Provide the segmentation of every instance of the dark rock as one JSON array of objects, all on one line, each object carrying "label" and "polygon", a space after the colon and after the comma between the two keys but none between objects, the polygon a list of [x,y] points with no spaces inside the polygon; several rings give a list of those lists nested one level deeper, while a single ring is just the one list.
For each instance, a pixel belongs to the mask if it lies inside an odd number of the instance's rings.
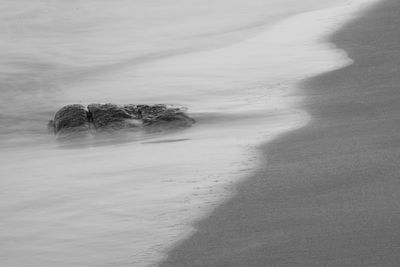
[{"label": "dark rock", "polygon": [[150,118],[158,115],[164,112],[168,109],[166,105],[160,104],[158,104],[156,105],[151,106],[147,105],[138,105],[136,106],[140,117],[143,120],[147,120],[145,119]]},{"label": "dark rock", "polygon": [[139,106],[130,104],[128,105],[123,106],[123,109],[129,114],[133,117],[137,119],[141,119],[141,117],[139,113],[140,112],[137,107]]},{"label": "dark rock", "polygon": [[177,127],[187,127],[192,125],[195,121],[184,113],[181,109],[177,108],[168,108],[164,106],[154,106],[149,108],[146,112],[142,113],[142,119],[145,126],[168,126],[168,128]]},{"label": "dark rock", "polygon": [[140,127],[144,129],[150,129],[154,130],[187,127],[192,125],[195,121],[186,114],[184,108],[180,107],[169,106],[161,104],[155,105],[130,105],[120,106],[112,104],[90,104],[87,110],[84,106],[76,104],[63,107],[57,112],[54,119],[49,122],[48,127],[54,129],[54,134],[84,132],[88,133],[92,127],[98,131],[107,130],[117,130],[135,127]]},{"label": "dark rock", "polygon": [[83,132],[89,130],[89,125],[87,116],[87,112],[86,108],[82,105],[78,104],[69,105],[65,106],[58,111],[55,115],[54,120],[49,122],[49,126],[53,124],[54,128],[54,132],[57,134],[69,133],[74,132]]},{"label": "dark rock", "polygon": [[90,104],[88,107],[89,112],[89,116],[93,123],[96,129],[104,129],[102,130],[111,129],[115,130],[119,129],[135,126],[134,120],[138,119],[133,112],[128,112],[131,110],[112,104]]}]

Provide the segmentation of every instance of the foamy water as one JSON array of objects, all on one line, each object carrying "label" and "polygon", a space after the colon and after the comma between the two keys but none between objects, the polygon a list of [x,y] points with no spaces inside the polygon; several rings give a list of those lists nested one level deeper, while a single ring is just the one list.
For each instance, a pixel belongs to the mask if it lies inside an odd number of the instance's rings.
[{"label": "foamy water", "polygon": [[[22,1],[4,1],[0,17],[2,38],[0,63],[1,107],[0,174],[1,192],[0,213],[0,266],[147,266],[160,260],[168,249],[193,231],[191,224],[211,211],[213,207],[232,193],[234,182],[246,176],[257,164],[254,147],[275,137],[281,133],[305,125],[309,119],[307,114],[295,107],[301,100],[295,85],[303,78],[352,63],[341,51],[337,51],[321,40],[341,25],[365,4],[373,1],[344,1],[345,5],[321,10],[329,1],[304,1],[301,6],[295,1],[172,1],[167,4],[161,1],[105,1],[82,1],[76,2]],[[62,105],[72,103],[88,104],[93,102],[134,103],[170,103],[186,105],[197,122],[192,128],[182,131],[153,134],[117,134],[108,138],[60,144],[46,131],[46,123]]]}]

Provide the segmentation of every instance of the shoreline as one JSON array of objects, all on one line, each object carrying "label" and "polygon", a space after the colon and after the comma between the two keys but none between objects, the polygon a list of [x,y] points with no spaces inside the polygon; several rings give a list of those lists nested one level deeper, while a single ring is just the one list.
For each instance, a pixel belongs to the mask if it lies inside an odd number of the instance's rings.
[{"label": "shoreline", "polygon": [[[282,135],[260,148],[264,162],[268,156],[267,164],[258,166],[258,171],[240,183],[233,198],[215,209],[209,217],[196,223],[196,233],[173,248],[161,266],[261,266],[267,264],[282,266],[294,264],[298,265],[345,264],[365,264],[375,262],[380,253],[373,253],[374,244],[370,235],[365,232],[357,233],[362,227],[355,226],[355,221],[362,225],[364,209],[360,193],[364,193],[365,185],[361,178],[369,168],[366,163],[359,165],[357,156],[362,157],[371,165],[371,155],[380,151],[367,151],[365,156],[361,154],[363,147],[362,142],[369,136],[368,131],[359,142],[350,135],[352,131],[359,134],[358,128],[349,126],[354,122],[351,115],[371,121],[358,113],[362,110],[368,111],[371,107],[357,99],[357,94],[348,94],[346,82],[352,82],[352,77],[345,73],[350,69],[355,68],[354,73],[362,76],[367,64],[357,66],[368,54],[364,53],[361,58],[352,40],[354,34],[361,39],[367,37],[371,38],[371,32],[376,34],[380,28],[368,30],[362,23],[373,25],[374,17],[379,19],[382,14],[373,12],[378,8],[392,5],[400,11],[400,5],[387,1],[382,1],[358,15],[329,38],[337,48],[344,50],[352,60],[352,64],[317,76],[302,82],[301,86],[305,98],[301,106],[313,116],[311,122],[305,127]],[[349,129],[345,138],[334,128],[338,126],[342,126],[343,130]],[[370,209],[367,218],[376,221],[376,210]],[[350,190],[359,183],[360,187],[354,189],[355,196],[343,191]],[[393,205],[395,198],[382,199],[381,204],[386,204],[385,200]],[[396,263],[394,254],[391,258],[383,262],[391,264]],[[371,184],[367,191],[382,190]],[[357,213],[360,217],[352,216],[349,211]],[[363,92],[359,85],[358,90],[367,95],[372,92]],[[389,18],[394,19],[395,8]],[[380,237],[380,242],[391,241]],[[395,227],[395,222],[389,223],[390,227]],[[367,198],[370,204],[375,200]],[[342,91],[336,92],[337,85]],[[320,180],[325,174],[329,177]],[[340,176],[348,177],[350,182]],[[385,189],[394,194],[390,188]],[[373,183],[371,176],[368,182]],[[372,63],[380,63],[378,59]],[[338,96],[343,102],[338,101]]]},{"label": "shoreline", "polygon": [[[309,115],[299,108],[302,98],[298,96],[300,90],[296,85],[305,77],[332,70],[351,64],[347,57],[344,56],[342,52],[321,41],[321,37],[325,38],[333,31],[332,28],[337,29],[346,22],[341,21],[345,15],[349,20],[353,14],[359,7],[356,0],[351,3],[356,8],[342,5],[305,12],[300,13],[284,20],[269,30],[245,41],[232,46],[233,51],[237,47],[246,47],[245,43],[264,43],[264,40],[269,40],[270,46],[275,49],[281,45],[286,48],[277,51],[282,52],[286,52],[288,56],[296,56],[301,59],[310,61],[299,69],[294,69],[288,68],[290,71],[285,72],[287,76],[277,72],[277,76],[270,75],[271,80],[278,81],[284,81],[284,77],[288,80],[282,83],[286,89],[283,95],[273,96],[281,99],[277,103],[284,106],[274,107],[277,109],[284,110],[293,115],[298,114],[296,122],[291,122],[292,127],[287,126],[285,130],[279,130],[286,121],[282,121],[274,125],[270,123],[261,125],[264,127],[272,127],[277,128],[273,131],[264,131],[263,144],[270,143],[281,136],[306,126],[310,121]],[[258,144],[249,144],[245,145],[253,150],[251,151],[247,148],[245,152],[246,155],[252,152],[242,163],[235,163],[243,166],[237,174],[232,170],[226,171],[224,176],[228,175],[232,176],[227,181],[235,184],[225,184],[211,187],[216,193],[213,194],[216,198],[208,202],[203,211],[197,211],[185,224],[191,227],[175,240],[169,248],[180,247],[178,246],[197,231],[193,227],[193,222],[197,222],[212,215],[214,210],[235,195],[236,184],[240,184],[252,171],[254,165],[256,169],[261,157],[257,151]],[[311,27],[305,35],[298,39],[297,43],[292,40],[297,38],[293,33],[315,21],[319,22],[318,27]],[[287,46],[293,46],[293,51],[289,52]],[[285,37],[279,34],[284,31]],[[318,58],[317,63],[312,60]],[[182,66],[186,64],[174,64]],[[260,122],[254,121],[257,125]],[[221,49],[222,52],[227,49]]]}]

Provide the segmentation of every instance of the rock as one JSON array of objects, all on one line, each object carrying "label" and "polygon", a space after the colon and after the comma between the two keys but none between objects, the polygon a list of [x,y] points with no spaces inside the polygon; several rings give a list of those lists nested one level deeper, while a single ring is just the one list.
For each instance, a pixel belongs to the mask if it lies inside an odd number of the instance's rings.
[{"label": "rock", "polygon": [[141,119],[141,117],[139,113],[140,111],[138,110],[138,106],[136,105],[128,104],[130,105],[125,105],[122,107],[126,112],[132,116],[137,119]]},{"label": "rock", "polygon": [[177,127],[187,127],[192,125],[195,121],[184,113],[181,109],[177,108],[168,108],[164,106],[159,105],[147,108],[141,112],[143,122],[145,126],[168,126],[168,128]]},{"label": "rock", "polygon": [[93,123],[94,127],[97,129],[107,130],[110,129],[115,130],[134,126],[135,124],[132,120],[139,119],[135,115],[131,114],[123,107],[118,106],[114,104],[91,104],[88,106],[89,114],[89,118]]},{"label": "rock", "polygon": [[168,109],[166,105],[160,104],[155,105],[151,106],[147,105],[137,105],[136,107],[138,115],[139,115],[142,120],[147,120],[145,119],[150,118],[158,115],[164,112]]},{"label": "rock", "polygon": [[195,121],[186,114],[184,108],[180,107],[174,107],[161,104],[155,105],[130,105],[120,106],[113,104],[90,104],[87,109],[84,106],[77,104],[65,106],[56,113],[54,120],[49,122],[49,127],[53,127],[56,134],[87,131],[94,128],[97,131],[104,131],[125,129],[134,127],[138,128],[161,129],[167,128],[186,127],[191,126]]},{"label": "rock", "polygon": [[[58,111],[55,115],[54,119],[52,122],[54,128],[54,132],[57,134],[76,132],[84,132],[89,130],[88,114],[86,108],[82,105],[78,104],[69,105],[65,106]],[[51,121],[48,123],[51,124]]]}]

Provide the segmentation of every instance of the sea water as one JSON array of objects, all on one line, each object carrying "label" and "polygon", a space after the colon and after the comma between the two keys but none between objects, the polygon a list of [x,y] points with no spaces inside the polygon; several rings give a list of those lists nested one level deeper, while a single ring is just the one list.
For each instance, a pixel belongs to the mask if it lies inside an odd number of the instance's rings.
[{"label": "sea water", "polygon": [[[305,111],[298,109],[301,93],[295,84],[306,77],[351,63],[347,56],[322,41],[327,34],[338,27],[361,7],[361,1],[335,1],[251,0],[184,0],[53,1],[39,0],[2,0],[0,8],[0,167],[0,266],[147,266],[161,260],[170,247],[193,231],[192,223],[206,215],[213,207],[233,193],[235,182],[243,178],[257,166],[256,146],[282,133],[305,125],[310,119]],[[73,104],[108,103],[121,104],[151,104],[162,103],[184,105],[197,122],[190,129],[153,133],[117,133],[107,136],[60,142],[46,129],[47,122],[62,105]]]}]

